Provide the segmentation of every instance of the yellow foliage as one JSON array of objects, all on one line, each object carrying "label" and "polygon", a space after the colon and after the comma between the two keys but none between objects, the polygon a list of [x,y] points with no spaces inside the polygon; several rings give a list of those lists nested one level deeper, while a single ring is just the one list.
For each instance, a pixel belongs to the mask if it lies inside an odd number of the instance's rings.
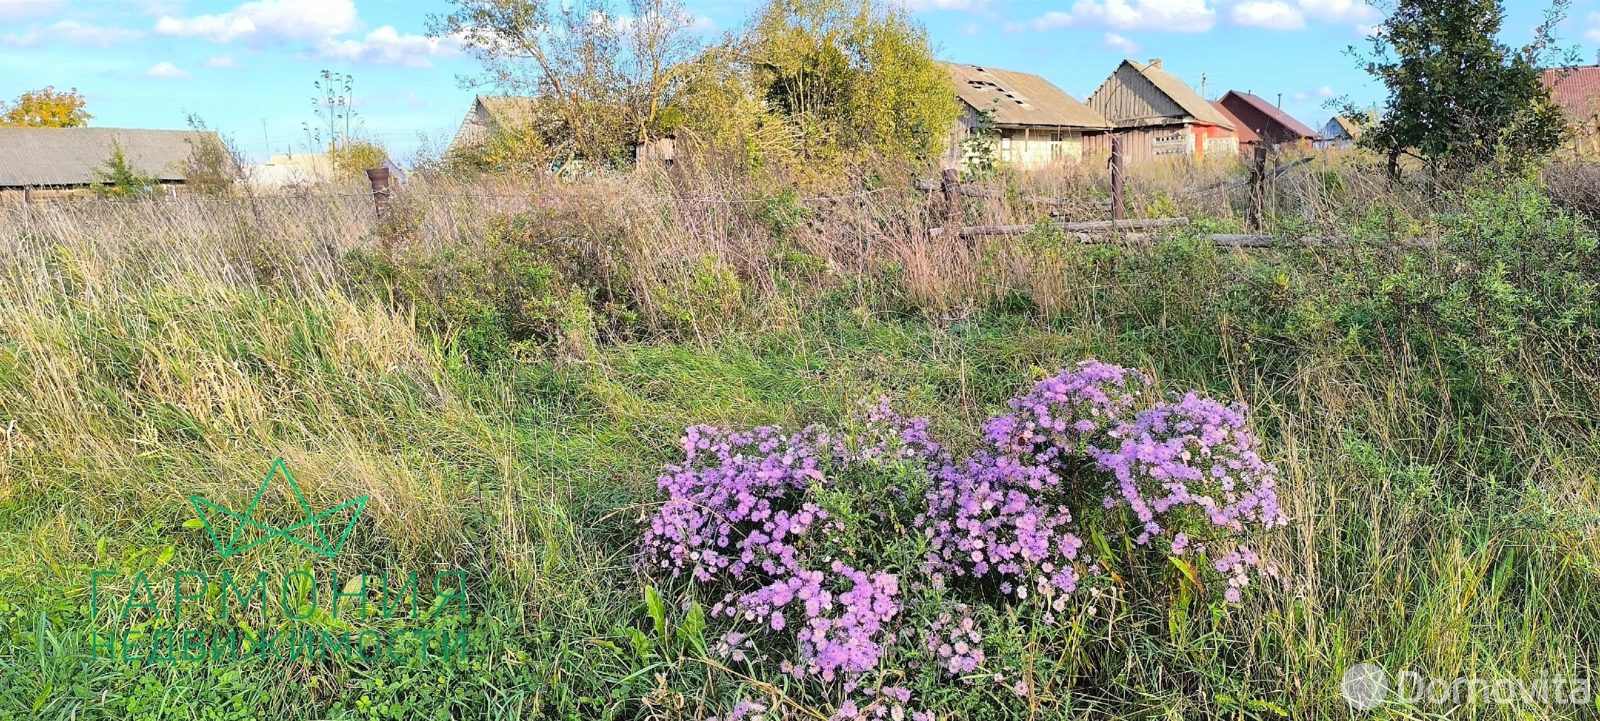
[{"label": "yellow foliage", "polygon": [[84,127],[93,116],[84,110],[85,98],[74,88],[66,92],[55,92],[53,86],[48,86],[43,89],[25,92],[12,103],[0,103],[0,126],[27,127]]}]

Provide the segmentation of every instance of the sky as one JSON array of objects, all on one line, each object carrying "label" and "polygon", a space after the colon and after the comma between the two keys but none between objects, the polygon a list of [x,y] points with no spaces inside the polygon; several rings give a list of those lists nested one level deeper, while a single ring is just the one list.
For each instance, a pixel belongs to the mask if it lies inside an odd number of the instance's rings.
[{"label": "sky", "polygon": [[[460,81],[480,74],[479,65],[451,40],[427,37],[429,17],[450,11],[445,0],[0,0],[0,99],[41,87],[76,88],[85,95],[93,127],[184,128],[191,113],[225,134],[251,159],[309,149],[305,124],[316,126],[313,83],[323,69],[354,75],[355,108],[365,132],[403,160],[429,140],[442,146],[468,111],[475,92]],[[904,0],[927,29],[940,59],[1038,73],[1081,100],[1091,94],[1123,58],[1163,58],[1163,68],[1214,99],[1231,89],[1249,91],[1276,103],[1313,128],[1328,119],[1327,98],[1344,95],[1362,105],[1382,100],[1382,91],[1345,52],[1352,44],[1365,49],[1364,33],[1383,15],[1360,0]],[[752,0],[684,0],[697,31],[712,40],[740,27],[759,4]],[[1559,30],[1562,42],[1592,63],[1600,44],[1600,0],[1577,0]],[[1521,45],[1541,18],[1544,2],[1508,0],[1507,42]]]}]

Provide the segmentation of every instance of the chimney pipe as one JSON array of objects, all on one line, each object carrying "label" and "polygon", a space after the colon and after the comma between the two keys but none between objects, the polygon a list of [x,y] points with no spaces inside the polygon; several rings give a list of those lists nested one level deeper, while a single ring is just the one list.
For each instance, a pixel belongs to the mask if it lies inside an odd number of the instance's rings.
[{"label": "chimney pipe", "polygon": [[1277,103],[1276,107],[1281,109],[1282,94],[1281,92],[1277,94]]}]

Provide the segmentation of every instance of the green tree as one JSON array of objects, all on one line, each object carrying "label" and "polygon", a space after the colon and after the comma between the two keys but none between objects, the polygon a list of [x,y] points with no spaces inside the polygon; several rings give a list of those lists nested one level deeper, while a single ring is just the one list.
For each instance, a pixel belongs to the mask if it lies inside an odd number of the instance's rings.
[{"label": "green tree", "polygon": [[[1363,135],[1362,143],[1388,157],[1391,173],[1398,173],[1398,158],[1409,155],[1423,161],[1431,173],[1469,172],[1498,157],[1518,164],[1543,156],[1561,144],[1565,131],[1564,118],[1540,80],[1545,55],[1556,52],[1554,28],[1564,17],[1571,0],[1554,0],[1528,44],[1515,49],[1497,40],[1506,19],[1501,0],[1396,0],[1372,35],[1372,53],[1366,57],[1366,71],[1384,82],[1389,94],[1381,119]],[[1353,106],[1347,114],[1359,115]]]},{"label": "green tree", "polygon": [[452,0],[453,12],[430,17],[429,33],[436,37],[453,37],[484,66],[485,76],[465,80],[469,86],[487,86],[507,93],[535,97],[534,111],[554,117],[554,124],[530,117],[527,128],[502,129],[511,132],[538,131],[541,145],[553,156],[596,160],[616,157],[629,142],[656,139],[672,132],[682,116],[674,107],[684,63],[698,54],[699,42],[690,29],[693,20],[677,0],[629,0],[620,12],[609,0]]},{"label": "green tree", "polygon": [[98,184],[93,187],[97,194],[104,198],[113,199],[126,199],[145,195],[151,192],[160,182],[157,178],[139,173],[129,161],[123,148],[119,145],[115,145],[103,168],[94,170],[93,174]]},{"label": "green tree", "polygon": [[835,0],[772,0],[757,17],[745,42],[755,87],[768,104],[795,125],[808,157],[818,159],[875,154],[893,157],[930,159],[944,151],[959,110],[948,71],[935,60],[925,29],[900,6]]},{"label": "green tree", "polygon": [[12,103],[0,102],[0,126],[35,127],[84,127],[93,116],[84,110],[85,98],[74,88],[66,92],[55,92],[53,86],[48,86],[43,89],[25,92]]}]

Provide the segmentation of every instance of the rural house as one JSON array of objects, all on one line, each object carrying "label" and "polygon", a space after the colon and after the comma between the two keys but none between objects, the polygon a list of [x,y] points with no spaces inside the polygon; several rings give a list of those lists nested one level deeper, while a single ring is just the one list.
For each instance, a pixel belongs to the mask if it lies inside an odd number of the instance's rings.
[{"label": "rural house", "polygon": [[[107,163],[117,148],[121,148],[130,167],[135,173],[156,179],[160,184],[175,187],[185,184],[189,162],[196,149],[208,143],[221,148],[221,141],[216,132],[75,127],[66,128],[0,127],[0,201],[27,201],[69,196],[104,183],[100,175],[108,169]],[[224,152],[216,155],[225,162],[232,162],[231,156]]]},{"label": "rural house", "polygon": [[1253,94],[1236,91],[1230,91],[1212,105],[1235,125],[1241,153],[1250,153],[1256,147],[1297,146],[1308,150],[1317,136],[1315,132],[1274,105]]},{"label": "rural house", "polygon": [[1596,141],[1600,131],[1600,66],[1579,66],[1581,67],[1545,69],[1540,80],[1549,88],[1553,99],[1562,109],[1573,132],[1573,149],[1581,153],[1587,148],[1592,152],[1597,146]]},{"label": "rural house", "polygon": [[534,98],[514,96],[490,96],[478,95],[446,151],[454,153],[481,147],[498,132],[509,129],[524,129],[534,122],[536,102]]},{"label": "rural house", "polygon": [[1360,125],[1350,118],[1343,116],[1335,116],[1327,121],[1321,129],[1320,136],[1315,142],[1315,147],[1323,149],[1348,149],[1354,146],[1355,140],[1359,138],[1361,133]]},{"label": "rural house", "polygon": [[1160,59],[1152,59],[1148,65],[1126,59],[1089,98],[1088,106],[1108,120],[1115,131],[1086,137],[1086,149],[1101,155],[1109,154],[1113,133],[1121,138],[1127,162],[1146,162],[1161,158],[1200,159],[1209,154],[1232,156],[1238,152],[1238,140],[1233,123],[1177,77],[1165,72]]},{"label": "rural house", "polygon": [[963,108],[955,128],[947,161],[965,162],[964,142],[979,125],[981,111],[989,111],[998,138],[997,159],[1027,169],[1044,167],[1060,162],[1081,160],[1084,133],[1108,130],[1110,126],[1105,119],[1076,99],[1038,75],[990,67],[946,63]]}]

